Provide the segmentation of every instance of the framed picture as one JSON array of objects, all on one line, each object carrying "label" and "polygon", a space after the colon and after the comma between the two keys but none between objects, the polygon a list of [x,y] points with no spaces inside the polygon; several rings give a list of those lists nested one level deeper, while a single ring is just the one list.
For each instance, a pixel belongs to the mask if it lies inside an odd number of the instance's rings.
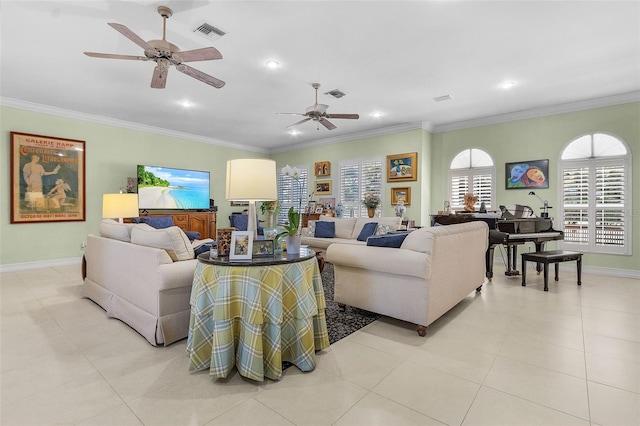
[{"label": "framed picture", "polygon": [[331,165],[329,161],[324,161],[322,162],[316,162],[314,166],[314,170],[315,176],[329,176],[331,173]]},{"label": "framed picture", "polygon": [[405,205],[410,205],[411,201],[411,187],[395,187],[391,189],[391,205],[397,205],[399,201],[403,201]]},{"label": "framed picture", "polygon": [[387,182],[406,181],[416,181],[418,169],[417,160],[417,152],[410,153],[391,155],[387,156],[387,169],[388,173],[387,178]]},{"label": "framed picture", "polygon": [[252,255],[255,257],[268,257],[274,255],[274,241],[269,239],[264,239],[260,240],[253,240]]},{"label": "framed picture", "polygon": [[272,227],[274,228],[263,228],[263,234],[265,238],[266,239],[270,240],[274,240],[278,234],[279,232],[278,228]]},{"label": "framed picture", "polygon": [[322,214],[324,211],[324,209],[322,205],[318,206],[317,206],[315,210],[315,213],[320,214]]},{"label": "framed picture", "polygon": [[310,201],[308,202],[307,211],[309,213],[313,213],[315,212],[316,202],[314,201]]},{"label": "framed picture", "polygon": [[253,231],[232,231],[229,256],[229,261],[242,261],[251,260],[252,256],[253,236]]},{"label": "framed picture", "polygon": [[541,188],[549,188],[549,159],[536,160],[505,163],[505,189]]},{"label": "framed picture", "polygon": [[76,140],[14,132],[10,132],[11,144],[10,186],[11,210],[10,222],[16,224],[25,223],[86,221],[85,180],[85,141]]},{"label": "framed picture", "polygon": [[321,195],[325,194],[327,195],[332,193],[332,181],[330,180],[325,180],[321,181],[316,181],[315,184],[316,187],[315,192],[317,195]]},{"label": "framed picture", "polygon": [[320,198],[318,203],[325,209],[329,210],[333,210],[336,206],[335,202],[335,198]]}]

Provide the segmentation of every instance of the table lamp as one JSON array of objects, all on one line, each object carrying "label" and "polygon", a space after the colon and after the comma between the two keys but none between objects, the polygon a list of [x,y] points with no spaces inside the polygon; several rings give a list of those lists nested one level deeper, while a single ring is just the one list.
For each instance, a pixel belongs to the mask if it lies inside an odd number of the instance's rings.
[{"label": "table lamp", "polygon": [[546,200],[544,200],[533,191],[530,191],[528,195],[535,196],[542,202],[543,202],[543,208],[542,206],[543,211],[541,215],[542,218],[549,218],[548,209],[552,207],[548,206],[548,201]]},{"label": "table lamp", "polygon": [[118,218],[120,223],[123,223],[123,217],[136,217],[139,215],[138,200],[138,195],[134,193],[118,193],[114,194],[103,194],[103,203],[102,218]]},{"label": "table lamp", "polygon": [[229,201],[249,201],[249,206],[247,231],[252,231],[255,239],[257,238],[257,227],[255,201],[272,201],[277,199],[277,182],[276,161],[268,159],[255,159],[236,159],[227,161],[226,192],[226,199]]}]

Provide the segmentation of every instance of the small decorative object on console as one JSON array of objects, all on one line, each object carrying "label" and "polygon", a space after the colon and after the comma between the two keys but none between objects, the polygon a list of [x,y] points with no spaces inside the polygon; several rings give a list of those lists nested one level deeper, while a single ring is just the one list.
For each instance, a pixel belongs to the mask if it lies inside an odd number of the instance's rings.
[{"label": "small decorative object on console", "polygon": [[464,210],[467,211],[475,211],[475,207],[474,206],[477,201],[478,201],[479,197],[474,195],[473,193],[466,193],[464,197]]}]

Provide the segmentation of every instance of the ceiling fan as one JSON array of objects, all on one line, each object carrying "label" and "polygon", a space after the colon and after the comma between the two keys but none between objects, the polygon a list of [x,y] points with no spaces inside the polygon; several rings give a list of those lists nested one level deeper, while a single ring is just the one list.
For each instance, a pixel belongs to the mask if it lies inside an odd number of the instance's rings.
[{"label": "ceiling fan", "polygon": [[319,104],[317,99],[318,93],[319,83],[312,83],[312,86],[315,90],[315,103],[307,108],[305,114],[295,113],[278,113],[283,114],[300,115],[308,117],[286,127],[289,128],[311,120],[322,125],[329,130],[333,130],[337,127],[327,119],[359,119],[359,114],[328,114],[326,111],[329,105]]},{"label": "ceiling fan", "polygon": [[175,45],[166,40],[166,20],[174,14],[171,9],[165,6],[159,6],[157,11],[163,18],[163,33],[162,40],[155,40],[145,41],[124,25],[116,23],[107,24],[144,49],[144,56],[140,56],[86,52],[84,54],[91,57],[114,59],[153,61],[157,63],[152,78],[151,87],[160,89],[165,88],[168,70],[171,65],[175,66],[178,71],[214,87],[219,88],[224,86],[225,82],[191,67],[184,63],[189,62],[222,59],[221,53],[215,48],[211,47],[182,51]]}]

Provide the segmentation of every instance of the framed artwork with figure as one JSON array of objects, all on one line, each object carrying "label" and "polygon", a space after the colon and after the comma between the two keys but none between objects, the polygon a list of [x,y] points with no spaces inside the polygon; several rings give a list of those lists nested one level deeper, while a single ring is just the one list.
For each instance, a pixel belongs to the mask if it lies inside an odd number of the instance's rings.
[{"label": "framed artwork with figure", "polygon": [[11,166],[10,199],[11,209],[10,222],[16,224],[27,223],[81,221],[85,221],[86,208],[85,193],[85,141],[15,132],[10,132],[11,144]]},{"label": "framed artwork with figure", "polygon": [[535,160],[505,163],[505,189],[549,188],[549,159]]}]

